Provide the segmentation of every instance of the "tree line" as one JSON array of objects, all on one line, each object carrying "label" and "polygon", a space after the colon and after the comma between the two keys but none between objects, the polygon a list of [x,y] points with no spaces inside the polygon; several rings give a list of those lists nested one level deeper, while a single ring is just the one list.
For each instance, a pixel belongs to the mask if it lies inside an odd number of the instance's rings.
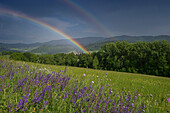
[{"label": "tree line", "polygon": [[69,53],[69,54],[62,53],[51,55],[53,54],[38,55],[26,52],[24,53],[15,52],[10,55],[10,58],[14,60],[19,60],[38,63],[57,65],[73,66],[80,67],[90,68],[95,69],[108,70],[124,72],[138,73],[161,76],[170,77],[170,43],[167,41],[162,40],[164,41],[144,42],[130,43],[126,41],[118,41],[114,43],[110,43],[104,44],[98,52],[93,52],[89,54],[80,53],[80,54]]}]

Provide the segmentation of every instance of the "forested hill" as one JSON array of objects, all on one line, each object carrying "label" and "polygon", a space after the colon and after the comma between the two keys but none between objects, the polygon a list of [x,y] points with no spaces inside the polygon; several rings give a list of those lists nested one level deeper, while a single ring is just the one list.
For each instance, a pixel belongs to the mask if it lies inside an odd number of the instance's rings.
[{"label": "forested hill", "polygon": [[48,54],[44,55],[37,55],[26,52],[27,53],[13,53],[10,57],[11,59],[16,60],[20,60],[33,62],[37,62],[46,64],[61,65],[73,66],[82,67],[86,67],[96,69],[108,70],[117,71],[148,74],[170,77],[170,42],[166,41],[156,41],[149,43],[151,42],[144,42],[130,43],[126,41],[117,41],[114,43],[110,43],[103,45],[101,49],[97,52],[93,52],[89,54],[76,54],[72,53],[66,54],[62,53],[53,55]]}]

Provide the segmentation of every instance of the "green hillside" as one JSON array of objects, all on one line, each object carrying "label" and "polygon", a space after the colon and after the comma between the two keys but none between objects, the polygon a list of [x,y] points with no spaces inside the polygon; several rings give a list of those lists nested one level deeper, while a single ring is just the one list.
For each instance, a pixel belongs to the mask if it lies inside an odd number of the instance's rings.
[{"label": "green hillside", "polygon": [[44,45],[42,46],[41,46],[30,51],[31,53],[42,54],[49,54],[64,53],[69,53],[71,51],[77,50],[75,49],[77,48],[71,45],[58,45],[52,46],[48,45]]},{"label": "green hillside", "polygon": [[[107,106],[107,102],[109,102],[108,107],[106,111],[110,112],[114,109],[114,111],[120,111],[124,112],[128,110],[136,112],[140,111],[150,113],[160,113],[169,111],[170,105],[167,100],[170,95],[170,78],[162,77],[151,76],[147,75],[126,73],[110,71],[95,70],[91,69],[83,68],[71,67],[59,66],[45,65],[41,64],[16,61],[12,61],[6,60],[1,58],[0,71],[1,81],[0,90],[4,93],[0,93],[1,100],[0,101],[1,105],[0,107],[0,111],[4,112],[11,111],[20,111],[25,110],[29,112],[52,112],[56,111],[61,112],[68,112],[70,113],[79,111],[79,108],[84,111],[89,112],[93,110],[100,112],[104,110],[105,112],[105,106]],[[93,92],[89,96],[82,95],[81,93],[83,86],[88,92],[88,88],[92,89]],[[34,103],[36,95],[40,97],[41,94],[44,94],[43,98]],[[64,87],[64,91],[62,88],[66,81],[67,75],[70,75],[69,82]],[[96,109],[96,105],[98,101],[105,103],[99,105],[100,110]],[[27,99],[22,105],[21,103],[22,107],[17,107],[22,101],[27,95]],[[40,92],[52,85],[52,89],[47,89],[46,93]],[[73,90],[73,93],[66,96],[66,94]],[[74,95],[76,100],[72,101]],[[107,101],[107,98],[111,99],[112,101]],[[111,104],[115,101],[116,103],[113,105]],[[42,86],[38,87],[42,82]],[[30,94],[28,98],[27,92]],[[77,102],[77,106],[73,104]],[[54,82],[55,79],[59,82]],[[19,86],[21,82],[23,85]],[[104,90],[102,91],[100,95],[100,90]],[[90,106],[87,105],[91,102]],[[43,84],[44,79],[46,81]],[[87,100],[88,97],[91,100]],[[48,102],[45,105],[44,102]],[[8,104],[11,107],[7,107]],[[129,97],[130,101],[127,100]],[[130,96],[127,98],[128,94]],[[10,94],[13,92],[13,95]],[[35,93],[38,92],[38,95]],[[74,93],[76,90],[76,94]],[[110,95],[109,97],[106,95]],[[82,100],[78,98],[84,99]],[[31,88],[31,90],[28,89]]]}]

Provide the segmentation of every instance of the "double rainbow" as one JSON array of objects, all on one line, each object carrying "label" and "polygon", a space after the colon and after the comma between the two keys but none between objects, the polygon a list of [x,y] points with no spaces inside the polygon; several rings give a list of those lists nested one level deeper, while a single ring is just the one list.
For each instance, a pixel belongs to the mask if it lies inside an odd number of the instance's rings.
[{"label": "double rainbow", "polygon": [[94,16],[84,8],[74,1],[72,0],[64,0],[62,1],[73,8],[82,15],[86,18],[91,21],[91,23],[95,24],[104,34],[105,32],[105,35],[109,36],[107,37],[112,37],[113,35],[101,22],[97,19],[96,18],[95,16]]},{"label": "double rainbow", "polygon": [[52,26],[46,23],[39,20],[23,14],[18,13],[14,11],[9,10],[0,8],[0,13],[7,14],[19,17],[32,22],[40,25],[53,31],[65,38],[72,42],[72,43],[85,53],[89,54],[87,53],[89,53],[84,47],[71,37],[60,30],[59,29]]}]

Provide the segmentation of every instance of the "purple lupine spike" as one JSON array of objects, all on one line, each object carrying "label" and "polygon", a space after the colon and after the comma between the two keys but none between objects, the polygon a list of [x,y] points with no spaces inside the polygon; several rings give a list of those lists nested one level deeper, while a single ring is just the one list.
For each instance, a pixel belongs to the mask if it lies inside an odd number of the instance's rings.
[{"label": "purple lupine spike", "polygon": [[43,100],[44,93],[43,93],[41,94],[40,94],[37,100],[35,101],[37,102],[41,102],[39,101]]},{"label": "purple lupine spike", "polygon": [[82,89],[81,92],[83,95],[85,93],[85,89]]},{"label": "purple lupine spike", "polygon": [[81,94],[79,94],[78,97],[79,100],[81,98]]},{"label": "purple lupine spike", "polygon": [[49,88],[50,92],[52,88],[52,85],[50,85]]},{"label": "purple lupine spike", "polygon": [[86,100],[88,103],[90,99],[88,98],[86,98]]},{"label": "purple lupine spike", "polygon": [[11,104],[7,107],[12,108],[13,104]]},{"label": "purple lupine spike", "polygon": [[34,98],[37,97],[38,91],[38,89],[35,94]]},{"label": "purple lupine spike", "polygon": [[68,93],[66,92],[64,97],[62,98],[65,99],[68,97]]},{"label": "purple lupine spike", "polygon": [[27,111],[27,109],[26,107],[24,111]]},{"label": "purple lupine spike", "polygon": [[16,111],[17,111],[22,108],[23,108],[23,106],[27,103],[29,96],[29,94],[28,94],[25,96],[21,99],[20,98],[20,102],[17,104],[17,108]]},{"label": "purple lupine spike", "polygon": [[45,100],[42,106],[42,109],[44,109],[48,102],[48,100],[46,102]]},{"label": "purple lupine spike", "polygon": [[72,87],[70,90],[70,94],[72,94]]},{"label": "purple lupine spike", "polygon": [[96,108],[94,109],[98,110],[100,105],[100,99],[97,103]]},{"label": "purple lupine spike", "polygon": [[13,79],[14,71],[11,73],[10,79]]},{"label": "purple lupine spike", "polygon": [[29,92],[27,96],[26,95],[26,100],[23,101],[25,101],[24,104],[24,106],[27,102],[29,97]]},{"label": "purple lupine spike", "polygon": [[21,69],[21,66],[17,67],[20,69]]}]

